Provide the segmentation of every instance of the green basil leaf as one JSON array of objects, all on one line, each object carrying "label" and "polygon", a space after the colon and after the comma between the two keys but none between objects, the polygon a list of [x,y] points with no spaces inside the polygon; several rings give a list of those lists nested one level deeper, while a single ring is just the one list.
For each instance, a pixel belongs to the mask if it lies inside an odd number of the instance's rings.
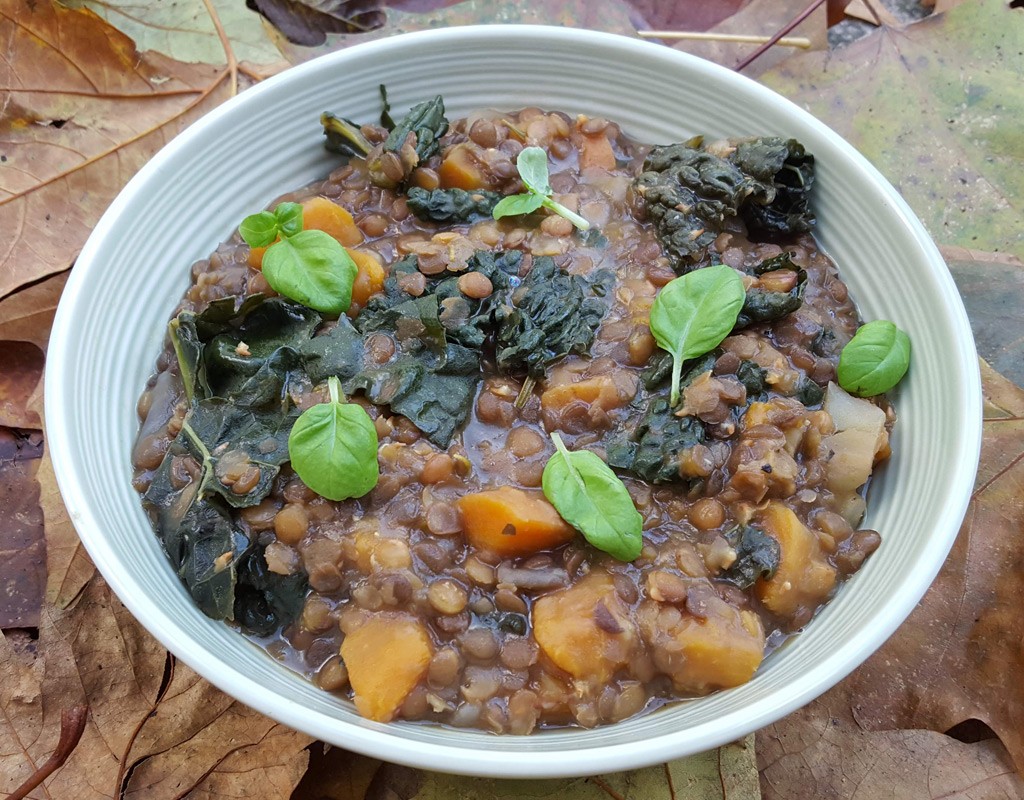
[{"label": "green basil leaf", "polygon": [[889,320],[875,320],[862,326],[842,350],[837,371],[838,380],[841,387],[852,394],[864,397],[874,396],[889,391],[903,378],[909,368],[911,352],[910,337]]},{"label": "green basil leaf", "polygon": [[264,211],[246,217],[238,228],[239,232],[245,242],[251,247],[265,247],[274,242],[278,235],[279,229],[277,217],[272,212]]},{"label": "green basil leaf", "polygon": [[651,332],[659,345],[673,356],[673,366],[670,403],[673,408],[679,404],[681,368],[684,361],[705,354],[719,345],[733,330],[746,296],[742,279],[736,271],[725,265],[717,265],[692,271],[670,282],[659,291],[651,308],[650,321]]},{"label": "green basil leaf", "polygon": [[353,282],[359,270],[343,246],[327,233],[316,230],[303,230],[274,244],[264,254],[262,271],[270,286],[278,293],[323,313],[339,315],[350,307]]},{"label": "green basil leaf", "polygon": [[556,432],[552,437],[557,450],[549,459],[543,472],[542,481],[543,492],[565,521],[581,532],[591,545],[623,561],[631,561],[639,556],[642,548],[642,517],[636,509],[626,487],[610,468],[594,453],[585,450],[569,452]]},{"label": "green basil leaf", "polygon": [[288,448],[292,467],[305,484],[316,493],[334,501],[363,496],[375,487],[379,477],[379,467],[377,458],[378,440],[374,424],[365,410],[359,405],[341,402],[339,380],[333,377],[328,380],[331,396],[330,402],[316,405],[303,412],[293,426],[288,441]]},{"label": "green basil leaf", "polygon": [[553,191],[549,184],[549,174],[546,151],[539,147],[532,146],[522,149],[517,158],[517,169],[524,184],[530,192],[548,197]]},{"label": "green basil leaf", "polygon": [[293,236],[303,230],[303,209],[300,204],[292,202],[284,202],[275,207],[274,213],[280,229],[281,235],[287,237]]},{"label": "green basil leaf", "polygon": [[492,212],[492,216],[496,220],[506,216],[514,216],[528,214],[533,212],[540,208],[544,201],[544,197],[530,193],[525,193],[505,197],[497,203]]}]

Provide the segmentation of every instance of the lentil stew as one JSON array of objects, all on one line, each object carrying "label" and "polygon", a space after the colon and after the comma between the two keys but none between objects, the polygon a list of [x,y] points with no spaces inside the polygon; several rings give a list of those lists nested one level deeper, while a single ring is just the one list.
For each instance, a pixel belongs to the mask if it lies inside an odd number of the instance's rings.
[{"label": "lentil stew", "polygon": [[[137,409],[142,424],[132,454],[134,481],[175,570],[205,614],[234,622],[276,657],[376,720],[420,720],[521,735],[544,726],[609,724],[668,703],[750,681],[767,652],[807,623],[880,543],[877,532],[860,528],[871,470],[888,456],[894,412],[885,399],[852,397],[835,383],[840,354],[861,323],[836,267],[810,236],[813,157],[793,140],[700,141],[655,148],[631,140],[614,122],[529,108],[513,113],[483,111],[449,122],[438,98],[418,106],[398,124],[361,126],[325,114],[328,145],[344,162],[326,178],[279,199],[301,206],[302,229],[325,232],[354,264],[350,306],[340,317],[277,295],[262,268],[287,231],[260,247],[234,236],[192,267],[192,279]],[[289,460],[289,437],[302,413],[331,402],[362,408],[377,438],[377,477],[362,495],[332,501],[308,488]],[[664,286],[718,263],[742,280],[742,305],[721,341],[677,366],[651,333],[652,307]],[[638,514],[636,557],[625,561],[593,545],[591,533],[550,496],[546,474],[557,443],[563,458],[588,450]],[[547,206],[495,220],[501,198],[528,193],[516,163],[529,146],[547,152],[550,199],[589,223],[588,230]],[[598,503],[598,524],[619,518]]]}]

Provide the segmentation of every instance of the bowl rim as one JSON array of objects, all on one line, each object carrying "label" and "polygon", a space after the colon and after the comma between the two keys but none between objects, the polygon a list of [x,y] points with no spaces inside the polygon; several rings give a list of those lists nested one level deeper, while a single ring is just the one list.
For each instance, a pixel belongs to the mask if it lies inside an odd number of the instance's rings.
[{"label": "bowl rim", "polygon": [[[288,726],[359,753],[418,768],[485,777],[530,778],[581,776],[638,768],[709,750],[740,738],[791,713],[838,683],[880,646],[908,616],[933,581],[953,543],[969,503],[970,489],[949,492],[945,506],[951,523],[934,542],[930,555],[896,588],[890,614],[808,670],[804,681],[755,702],[752,707],[668,734],[621,744],[599,745],[573,752],[533,750],[515,753],[477,749],[456,743],[443,745],[410,740],[393,733],[391,726],[372,723],[355,725],[306,708],[288,698],[266,691],[255,679],[196,645],[182,625],[171,619],[146,598],[137,597],[129,580],[120,574],[118,554],[105,537],[78,476],[85,466],[59,456],[69,438],[73,390],[59,366],[74,356],[75,344],[72,329],[76,297],[88,271],[99,268],[96,255],[115,220],[161,171],[163,163],[191,144],[207,128],[242,105],[258,103],[263,93],[329,64],[340,65],[370,50],[396,53],[418,40],[459,43],[469,38],[481,43],[513,36],[563,46],[578,43],[607,46],[621,57],[637,54],[643,60],[655,55],[696,75],[705,75],[779,105],[824,136],[833,139],[837,148],[885,191],[890,209],[935,269],[935,277],[950,300],[948,311],[967,335],[960,344],[974,355],[973,337],[963,304],[935,244],[911,209],[886,179],[844,139],[803,109],[759,83],[719,65],[658,44],[611,33],[553,26],[517,24],[465,26],[408,33],[353,45],[290,68],[242,92],[204,115],[168,143],[126,184],[101,217],[76,261],[55,315],[46,366],[45,427],[57,482],[71,519],[94,564],[130,612],[164,646],[212,684],[256,710]],[[954,485],[972,486],[980,455],[982,414],[980,372],[976,370],[963,385],[954,387],[967,413],[959,438],[965,458],[955,464]]]}]

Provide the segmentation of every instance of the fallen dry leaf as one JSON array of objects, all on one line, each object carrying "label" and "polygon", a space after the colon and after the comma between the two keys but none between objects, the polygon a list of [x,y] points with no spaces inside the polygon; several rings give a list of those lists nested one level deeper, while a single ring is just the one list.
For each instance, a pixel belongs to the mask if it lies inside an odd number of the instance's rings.
[{"label": "fallen dry leaf", "polygon": [[0,428],[0,509],[4,510],[0,522],[0,629],[37,627],[45,588],[45,544],[42,515],[38,504],[39,492],[35,475],[42,449],[42,438],[40,433],[22,434]]},{"label": "fallen dry leaf", "polygon": [[1007,752],[998,740],[965,743],[935,731],[911,730],[864,731],[854,722],[845,693],[837,689],[757,734],[758,765],[761,771],[761,787],[763,800],[792,800],[799,797],[820,800],[879,800],[895,798],[913,798],[919,800],[1013,800],[1024,798],[1024,779],[1015,773]]},{"label": "fallen dry leaf", "polygon": [[634,23],[638,29],[642,26],[648,29],[682,31],[706,31],[739,11],[748,0],[710,0],[698,3],[668,3],[657,0],[629,0],[635,12]]},{"label": "fallen dry leaf", "polygon": [[70,274],[70,270],[66,270],[38,283],[30,285],[0,301],[0,342],[7,341],[30,342],[45,352],[48,342],[51,326],[62,291]]},{"label": "fallen dry leaf", "polygon": [[84,548],[68,515],[58,488],[48,447],[40,461],[36,477],[39,485],[39,504],[43,514],[46,534],[46,566],[47,570],[46,601],[62,609],[71,604],[94,575],[95,569]]},{"label": "fallen dry leaf", "polygon": [[6,232],[0,250],[0,299],[22,286],[67,269],[107,205],[132,175],[175,134],[230,94],[230,70],[223,66],[183,64],[156,53],[139,53],[129,39],[88,10],[68,9],[51,0],[34,3],[6,3],[0,7],[0,31],[6,45],[0,64],[0,228]]},{"label": "fallen dry leaf", "polygon": [[1019,53],[1024,51],[1024,8],[1011,8],[1005,0],[975,0],[901,29],[881,28],[860,40],[833,52],[811,53],[791,58],[759,77],[762,82],[809,110],[849,140],[897,187],[937,240],[944,244],[1024,256],[1024,150],[1021,146],[1020,121],[1024,116],[1024,83],[1019,80]]},{"label": "fallen dry leaf", "polygon": [[382,28],[361,34],[331,34],[324,45],[317,47],[299,47],[280,37],[277,43],[283,54],[291,63],[299,63],[340,48],[405,32],[463,25],[509,23],[558,25],[628,34],[636,33],[630,17],[632,10],[624,0],[540,0],[526,4],[511,0],[465,0],[454,5],[426,13],[416,13],[398,9],[388,9],[387,24]]},{"label": "fallen dry leaf", "polygon": [[6,756],[0,773],[0,792],[11,792],[33,773],[56,746],[61,709],[86,704],[90,712],[81,740],[64,765],[30,797],[97,799],[114,797],[161,798],[249,796],[275,800],[288,798],[306,766],[308,738],[289,730],[229,699],[175,660],[137,624],[100,578],[95,578],[67,610],[44,608],[37,642],[31,647],[0,637],[0,669],[6,678],[0,684],[0,750]]},{"label": "fallen dry leaf", "polygon": [[[719,33],[751,34],[771,36],[806,9],[810,0],[752,0],[735,14],[709,30]],[[676,48],[732,68],[757,49],[758,45],[720,42],[706,42],[684,41],[672,46]],[[811,49],[818,50],[827,48],[827,8],[823,5],[787,35],[811,39]],[[766,52],[744,71],[745,75],[752,77],[791,57],[794,52],[803,52],[789,47],[775,46]]]},{"label": "fallen dry leaf", "polygon": [[941,251],[961,294],[970,319],[979,355],[998,372],[1024,387],[1024,308],[1021,303],[1024,293],[1024,262],[1009,253],[986,253],[959,247],[941,247]]},{"label": "fallen dry leaf", "polygon": [[753,735],[745,739],[709,752],[644,769],[585,778],[537,780],[505,780],[464,777],[413,769],[340,752],[332,759],[330,753],[315,762],[318,769],[337,767],[352,771],[351,779],[343,774],[336,780],[305,779],[291,800],[442,800],[628,800],[705,800],[712,797],[728,800],[754,800],[760,797],[755,761]]},{"label": "fallen dry leaf", "polygon": [[0,341],[0,426],[25,429],[40,429],[41,421],[38,411],[30,407],[29,403],[37,386],[42,378],[44,363],[44,354],[36,345],[26,342]]}]

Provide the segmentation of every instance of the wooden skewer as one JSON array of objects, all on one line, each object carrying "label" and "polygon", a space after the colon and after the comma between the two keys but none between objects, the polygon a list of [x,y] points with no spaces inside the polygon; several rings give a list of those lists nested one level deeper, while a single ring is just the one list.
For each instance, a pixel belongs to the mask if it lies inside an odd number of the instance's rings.
[{"label": "wooden skewer", "polygon": [[[736,43],[763,44],[769,41],[770,36],[718,33],[654,30],[640,30],[636,33],[642,38],[657,38],[673,40],[687,40],[714,41]],[[776,42],[778,45],[808,49],[813,45],[807,37],[783,37]]]}]

